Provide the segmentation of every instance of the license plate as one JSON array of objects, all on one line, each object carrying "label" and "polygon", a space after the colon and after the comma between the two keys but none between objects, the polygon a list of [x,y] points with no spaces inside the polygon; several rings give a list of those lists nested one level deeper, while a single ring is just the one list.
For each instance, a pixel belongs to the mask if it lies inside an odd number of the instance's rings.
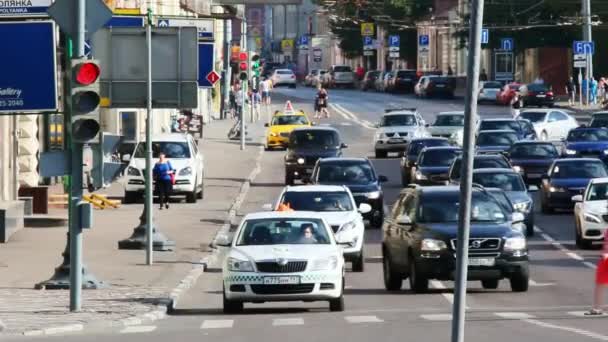
[{"label": "license plate", "polygon": [[439,84],[435,86],[438,88],[444,88],[445,86],[446,85]]},{"label": "license plate", "polygon": [[495,259],[493,258],[469,258],[469,263],[468,261],[469,266],[483,266],[487,267],[494,266],[495,264]]},{"label": "license plate", "polygon": [[298,276],[278,276],[274,277],[264,277],[262,282],[266,285],[275,285],[294,284],[299,284],[300,282],[300,277]]},{"label": "license plate", "polygon": [[396,138],[392,138],[388,140],[389,145],[390,144],[393,144],[404,143],[404,140],[402,139]]},{"label": "license plate", "polygon": [[537,98],[544,98],[547,96],[545,95],[537,95]]}]

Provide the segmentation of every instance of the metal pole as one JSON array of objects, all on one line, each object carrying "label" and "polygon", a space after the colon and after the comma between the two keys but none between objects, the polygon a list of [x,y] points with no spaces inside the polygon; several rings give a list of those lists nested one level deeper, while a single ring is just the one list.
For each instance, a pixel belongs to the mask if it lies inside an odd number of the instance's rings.
[{"label": "metal pole", "polygon": [[[246,105],[247,93],[247,84],[248,80],[244,80],[241,84],[242,97],[241,118],[240,138],[241,146],[241,150],[245,150],[245,131],[246,127],[245,122]],[[246,20],[244,17],[242,21],[241,44],[241,50],[247,52],[247,27]]]},{"label": "metal pole", "polygon": [[18,157],[19,145],[18,120],[18,116],[12,116],[12,135],[13,139],[12,164],[12,180],[13,178],[12,187],[13,186],[11,199],[16,201],[19,197],[18,193],[19,187],[19,181],[18,177],[19,171]]},{"label": "metal pole", "polygon": [[471,25],[469,33],[469,44],[467,89],[465,101],[465,119],[463,149],[463,160],[461,168],[460,203],[458,223],[457,250],[456,260],[457,264],[453,310],[452,331],[451,342],[464,342],[464,331],[466,300],[468,264],[468,245],[470,229],[470,220],[472,189],[472,176],[474,148],[474,137],[475,117],[477,113],[477,105],[480,67],[481,34],[483,18],[483,10],[484,0],[471,0]]},{"label": "metal pole", "polygon": [[[583,22],[584,20],[583,31],[583,39],[586,41],[592,41],[591,18],[590,0],[582,0]],[[593,75],[593,66],[592,55],[588,53],[586,60],[586,87],[585,91],[586,95],[586,104],[589,105],[590,92],[591,84],[591,78]]]},{"label": "metal pole", "polygon": [[[80,311],[82,303],[82,239],[82,230],[80,226],[80,214],[78,209],[78,205],[82,198],[83,170],[83,148],[82,144],[76,143],[72,143],[71,160],[71,166],[72,172],[70,186],[70,198],[69,202],[70,208],[69,224],[70,236],[70,311]],[[73,41],[74,47],[75,57],[80,58],[84,57],[86,4],[85,0],[77,0],[76,15],[77,35]]]},{"label": "metal pole", "polygon": [[146,223],[146,265],[153,265],[153,202],[152,179],[152,131],[152,57],[151,20],[151,10],[148,8],[148,23],[146,26],[147,64],[147,105],[146,128],[146,159],[145,163],[146,167],[145,178],[145,201]]},{"label": "metal pole", "polygon": [[578,78],[579,90],[579,98],[580,106],[582,109],[583,103],[583,99],[582,82],[582,70],[583,69],[579,68]]},{"label": "metal pole", "polygon": [[231,74],[230,57],[231,53],[232,27],[232,22],[229,18],[224,21],[224,44],[225,42],[224,52],[224,109],[222,112],[222,118],[226,119],[227,108],[229,108],[230,102],[229,103],[230,96]]}]

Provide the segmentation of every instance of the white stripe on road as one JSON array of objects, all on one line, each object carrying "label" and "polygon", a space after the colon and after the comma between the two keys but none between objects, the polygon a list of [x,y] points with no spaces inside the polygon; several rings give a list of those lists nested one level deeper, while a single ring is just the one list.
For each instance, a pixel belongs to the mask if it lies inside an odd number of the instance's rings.
[{"label": "white stripe on road", "polygon": [[527,319],[531,319],[535,318],[535,317],[526,313],[518,312],[497,312],[493,314],[501,318],[508,319],[522,320]]},{"label": "white stripe on road", "polygon": [[363,127],[371,130],[375,130],[375,127],[368,121],[359,119],[354,113],[348,110],[341,105],[339,104],[330,104],[330,107],[339,114],[346,119],[349,120],[353,121],[359,125]]},{"label": "white stripe on road", "polygon": [[277,319],[274,319],[272,325],[275,326],[287,326],[304,325],[304,321],[303,318],[281,318]]},{"label": "white stripe on road", "polygon": [[142,333],[146,333],[154,331],[158,327],[154,326],[131,326],[125,328],[120,331],[121,334]]},{"label": "white stripe on road", "polygon": [[346,316],[345,319],[348,323],[354,324],[365,323],[379,323],[384,321],[380,319],[376,316]]},{"label": "white stripe on road", "polygon": [[[435,280],[431,280],[430,283],[431,286],[436,289],[443,290],[447,289],[447,288],[442,282]],[[442,293],[442,296],[451,304],[455,303],[454,302],[454,295],[451,293]]]},{"label": "white stripe on road", "polygon": [[557,249],[561,251],[565,254],[572,259],[577,261],[581,261],[583,265],[589,268],[594,269],[597,267],[594,264],[585,260],[585,258],[578,254],[571,251],[562,244],[546,233],[541,229],[537,226],[535,226],[535,231],[539,232],[541,237],[553,245]]},{"label": "white stripe on road", "polygon": [[232,328],[234,321],[232,320],[204,320],[201,326],[201,329],[217,329],[228,328]]},{"label": "white stripe on road", "polygon": [[529,279],[529,285],[535,287],[539,287],[554,286],[557,284],[555,283],[539,283],[533,280],[534,279]]},{"label": "white stripe on road", "polygon": [[564,331],[579,335],[585,336],[594,339],[602,341],[608,341],[608,336],[577,328],[560,325],[556,325],[539,321],[534,319],[525,319],[521,321],[524,322],[548,329],[552,329]]},{"label": "white stripe on road", "polygon": [[452,319],[452,315],[450,314],[426,314],[419,316],[423,319],[431,321],[451,321]]}]

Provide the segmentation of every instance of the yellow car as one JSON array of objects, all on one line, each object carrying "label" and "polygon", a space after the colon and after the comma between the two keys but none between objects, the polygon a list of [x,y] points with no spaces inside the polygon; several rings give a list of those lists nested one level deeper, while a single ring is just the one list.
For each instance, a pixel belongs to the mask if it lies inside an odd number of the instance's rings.
[{"label": "yellow car", "polygon": [[313,125],[304,112],[300,111],[293,114],[280,114],[274,115],[269,125],[267,122],[265,126],[269,128],[267,130],[266,149],[278,147],[286,148],[289,140],[289,135],[293,129],[298,127],[311,126]]}]

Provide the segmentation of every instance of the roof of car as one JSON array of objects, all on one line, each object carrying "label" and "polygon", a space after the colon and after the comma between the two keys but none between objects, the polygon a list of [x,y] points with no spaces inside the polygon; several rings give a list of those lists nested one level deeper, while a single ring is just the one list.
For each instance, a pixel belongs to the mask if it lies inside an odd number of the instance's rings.
[{"label": "roof of car", "polygon": [[554,146],[552,142],[548,141],[534,140],[521,140],[512,144],[512,146],[517,145],[552,145]]},{"label": "roof of car", "polygon": [[608,129],[608,128],[604,127],[587,127],[580,126],[573,129],[574,130],[580,131],[582,130],[586,131],[599,130],[604,130]]},{"label": "roof of car", "polygon": [[275,218],[304,218],[311,219],[309,218],[321,219],[322,217],[317,212],[303,211],[265,211],[261,212],[255,212],[247,214],[243,219],[244,220],[256,219]]},{"label": "roof of car", "polygon": [[540,112],[547,113],[552,111],[556,111],[558,109],[552,108],[540,108],[536,109],[530,109],[522,110],[520,113],[520,115],[528,112]]},{"label": "roof of car", "polygon": [[557,159],[556,158],[555,163],[578,162],[602,162],[600,159],[596,158],[560,158],[562,159]]},{"label": "roof of car", "polygon": [[280,69],[278,68],[273,70],[276,71],[286,71],[293,72],[291,69],[281,68]]},{"label": "roof of car", "polygon": [[309,127],[311,126],[306,126],[304,127],[299,127],[295,128],[292,132],[299,131],[330,131],[338,133],[338,130],[335,128],[328,126],[317,126]]},{"label": "roof of car", "polygon": [[438,116],[445,115],[465,115],[464,111],[447,111],[445,112],[441,112],[437,114]]},{"label": "roof of car", "polygon": [[608,177],[603,177],[601,178],[594,178],[589,181],[593,184],[602,183],[608,183]]},{"label": "roof of car", "polygon": [[431,146],[433,147],[428,147],[424,148],[423,152],[442,150],[449,150],[453,151],[458,150],[463,150],[459,147],[455,146]]},{"label": "roof of car", "polygon": [[[501,159],[506,160],[505,156],[501,154],[497,153],[495,154],[478,154],[474,155],[474,160],[477,159]],[[457,156],[457,160],[461,160],[463,156],[459,156],[458,158]]]},{"label": "roof of car", "polygon": [[515,131],[506,129],[503,129],[499,130],[480,130],[478,134],[484,133],[487,134],[491,134],[508,133],[516,133]]},{"label": "roof of car", "polygon": [[330,157],[328,158],[323,158],[318,161],[321,163],[336,163],[334,162],[343,163],[356,163],[354,162],[368,163],[370,159],[366,158],[345,157]]},{"label": "roof of car", "polygon": [[492,122],[509,121],[517,121],[516,119],[510,118],[489,118],[485,119],[482,119],[481,122]]},{"label": "roof of car", "polygon": [[[429,194],[453,193],[455,192],[458,193],[460,192],[460,186],[458,185],[443,185],[439,186],[429,186],[419,187],[422,193]],[[473,188],[473,189],[474,191],[479,189]]]},{"label": "roof of car", "polygon": [[425,137],[423,138],[416,138],[411,140],[410,143],[411,144],[416,142],[433,141],[444,141],[448,142],[448,139],[443,137]]},{"label": "roof of car", "polygon": [[415,115],[416,113],[415,111],[411,110],[396,110],[394,111],[388,112],[383,114],[383,116],[404,115]]},{"label": "roof of car", "polygon": [[284,191],[301,192],[336,192],[345,191],[348,189],[344,186],[336,185],[300,185],[296,186],[287,186]]},{"label": "roof of car", "polygon": [[504,173],[518,173],[514,170],[509,168],[479,168],[473,170],[473,173],[499,173],[497,172]]},{"label": "roof of car", "polygon": [[598,111],[600,112],[596,112],[592,113],[592,116],[597,115],[608,115],[608,111]]},{"label": "roof of car", "polygon": [[189,136],[185,133],[167,133],[163,134],[156,134],[152,136],[152,141],[156,142],[163,141],[187,141],[187,136]]}]

